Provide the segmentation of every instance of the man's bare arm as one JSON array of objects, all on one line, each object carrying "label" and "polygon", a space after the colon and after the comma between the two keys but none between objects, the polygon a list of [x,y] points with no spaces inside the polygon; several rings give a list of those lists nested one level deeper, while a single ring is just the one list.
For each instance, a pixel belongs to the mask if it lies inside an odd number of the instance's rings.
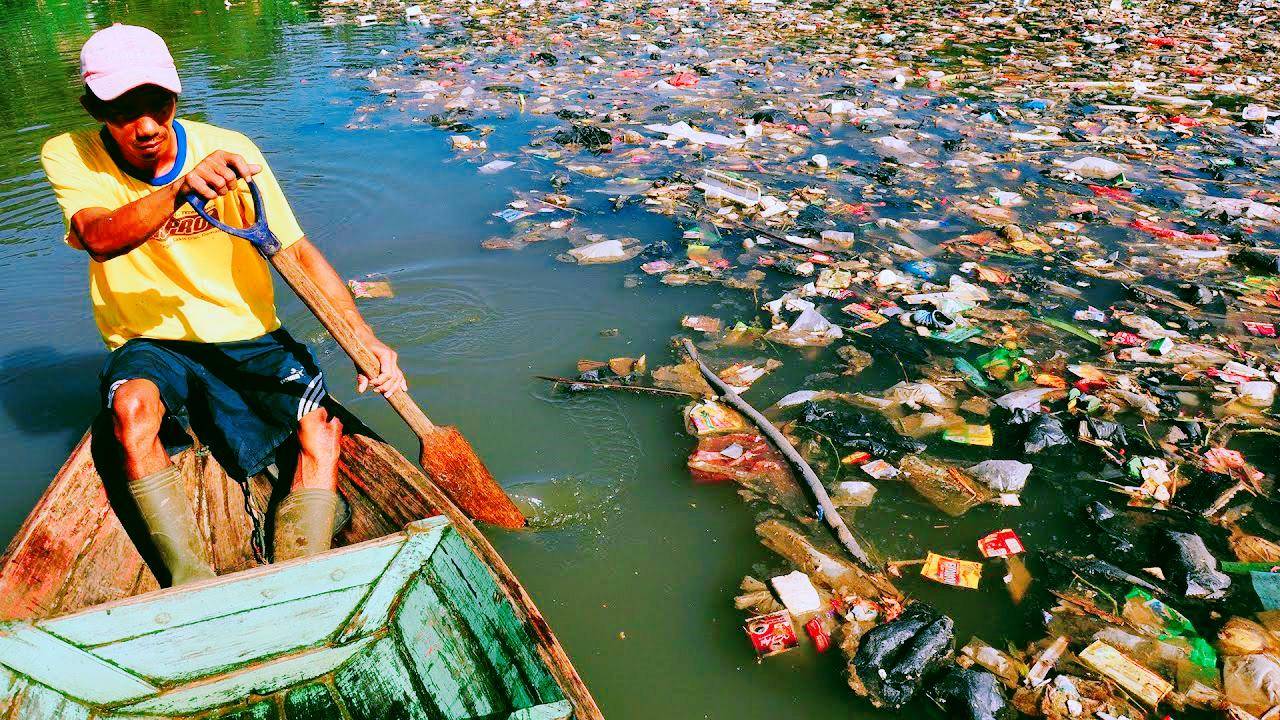
[{"label": "man's bare arm", "polygon": [[182,178],[114,211],[99,207],[82,209],[73,216],[70,223],[72,240],[99,262],[123,255],[145,243],[183,204],[188,193],[193,192],[210,201],[233,190],[238,177],[248,178],[261,170],[259,166],[249,163],[240,155],[215,150]]},{"label": "man's bare arm", "polygon": [[87,251],[94,260],[101,262],[127,253],[146,242],[180,206],[177,200],[180,183],[175,182],[154,192],[147,196],[113,211],[100,207],[87,208],[76,213],[71,219],[71,233],[74,244]]},{"label": "man's bare arm", "polygon": [[399,367],[397,354],[378,339],[357,308],[346,285],[324,256],[307,238],[303,237],[281,253],[292,255],[328,300],[362,339],[379,361],[380,371],[376,377],[368,378],[361,374],[358,379],[358,390],[363,393],[368,387],[387,396],[407,388],[407,381]]}]

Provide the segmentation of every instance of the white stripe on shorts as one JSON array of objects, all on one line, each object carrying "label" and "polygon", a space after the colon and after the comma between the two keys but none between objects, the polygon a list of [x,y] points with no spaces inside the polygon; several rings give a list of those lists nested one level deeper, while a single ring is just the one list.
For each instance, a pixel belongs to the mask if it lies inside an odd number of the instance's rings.
[{"label": "white stripe on shorts", "polygon": [[309,383],[300,400],[297,413],[297,420],[301,420],[306,415],[318,407],[325,394],[323,382],[323,373],[318,373]]}]

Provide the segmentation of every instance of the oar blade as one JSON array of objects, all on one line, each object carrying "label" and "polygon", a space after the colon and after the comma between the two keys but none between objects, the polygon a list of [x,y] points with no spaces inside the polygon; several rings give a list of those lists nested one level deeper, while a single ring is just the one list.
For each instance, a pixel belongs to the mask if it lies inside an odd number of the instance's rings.
[{"label": "oar blade", "polygon": [[498,484],[469,443],[456,428],[449,426],[435,426],[432,432],[423,437],[420,463],[426,473],[464,513],[476,520],[508,529],[524,528],[527,520]]}]

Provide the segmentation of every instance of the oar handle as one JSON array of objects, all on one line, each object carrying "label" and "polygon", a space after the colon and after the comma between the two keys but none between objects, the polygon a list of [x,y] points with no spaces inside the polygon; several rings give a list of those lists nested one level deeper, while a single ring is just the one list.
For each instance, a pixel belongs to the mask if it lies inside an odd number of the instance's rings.
[{"label": "oar handle", "polygon": [[255,224],[248,228],[238,228],[227,225],[212,216],[206,209],[207,200],[194,192],[187,193],[183,198],[199,216],[216,228],[233,236],[248,240],[265,257],[270,258],[280,251],[281,245],[268,225],[262,197],[257,184],[251,177],[248,182],[254,208]]},{"label": "oar handle", "polygon": [[[233,236],[247,240],[269,261],[285,281],[330,333],[351,359],[362,374],[371,379],[381,373],[381,363],[342,314],[329,300],[298,262],[297,258],[291,254],[280,252],[281,246],[268,224],[261,194],[255,182],[249,178],[248,183],[254,206],[255,224],[248,228],[237,228],[224,224],[209,214],[205,207],[208,201],[195,193],[189,193],[183,197],[193,208],[197,214],[216,228]],[[436,429],[434,425],[406,391],[399,391],[386,398],[390,404],[420,439],[425,442],[428,435]]]},{"label": "oar handle", "polygon": [[[362,374],[371,379],[381,373],[381,363],[346,319],[321,291],[292,253],[282,253],[269,256],[268,260],[285,281],[325,327],[351,359]],[[420,439],[425,440],[428,434],[435,430],[435,426],[406,391],[399,391],[386,398],[389,403]]]}]

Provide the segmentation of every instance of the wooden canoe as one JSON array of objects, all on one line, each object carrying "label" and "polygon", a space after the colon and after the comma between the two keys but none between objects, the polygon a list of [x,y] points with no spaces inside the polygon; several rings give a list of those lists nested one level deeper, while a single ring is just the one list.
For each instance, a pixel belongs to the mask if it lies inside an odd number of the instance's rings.
[{"label": "wooden canoe", "polygon": [[[413,463],[355,422],[346,422],[340,465],[340,491],[352,509],[352,518],[327,554],[260,567],[251,549],[252,524],[241,489],[204,450],[186,450],[178,458],[218,578],[164,590],[133,540],[142,534],[118,480],[98,474],[91,433],[81,441],[0,559],[0,718],[7,720],[123,720],[127,718],[234,718],[238,720],[354,720],[504,718],[511,720],[599,719],[603,716],[551,630],[513,574],[477,529]],[[251,480],[255,502],[270,496],[270,481],[262,477]]]}]

